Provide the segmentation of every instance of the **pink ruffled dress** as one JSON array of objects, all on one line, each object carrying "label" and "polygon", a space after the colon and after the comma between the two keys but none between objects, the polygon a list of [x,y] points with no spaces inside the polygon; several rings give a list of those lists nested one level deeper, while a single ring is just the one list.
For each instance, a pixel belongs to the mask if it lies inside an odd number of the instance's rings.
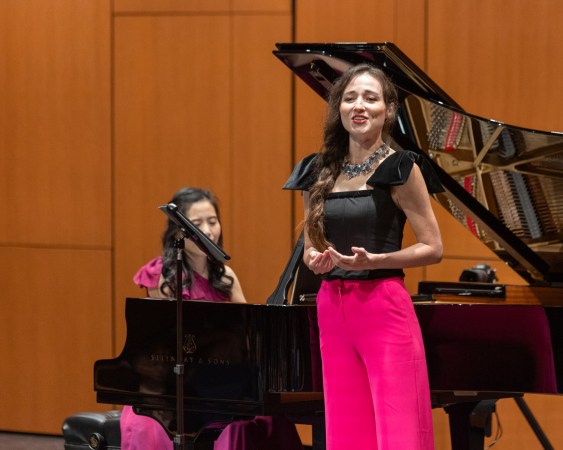
[{"label": "pink ruffled dress", "polygon": [[[284,417],[257,416],[253,419],[233,422],[226,427],[214,444],[214,450],[303,450],[302,444],[294,424]],[[173,450],[173,442],[160,424],[152,418],[135,414],[131,406],[125,405],[122,411],[120,422],[121,434],[121,450]],[[183,290],[183,300],[195,300],[202,299],[219,302],[226,302],[230,299],[214,289],[208,280],[194,272],[193,282],[190,291]],[[134,277],[135,284],[146,289],[158,287],[162,270],[162,257],[157,257],[141,267]]]},{"label": "pink ruffled dress", "polygon": [[[214,289],[207,279],[193,271],[193,282],[190,290],[184,289],[182,293],[183,300],[197,300],[204,299],[209,301],[226,302],[231,301],[228,297]],[[162,257],[158,257],[153,259],[139,269],[133,279],[135,284],[146,289],[158,287],[162,270]]]}]

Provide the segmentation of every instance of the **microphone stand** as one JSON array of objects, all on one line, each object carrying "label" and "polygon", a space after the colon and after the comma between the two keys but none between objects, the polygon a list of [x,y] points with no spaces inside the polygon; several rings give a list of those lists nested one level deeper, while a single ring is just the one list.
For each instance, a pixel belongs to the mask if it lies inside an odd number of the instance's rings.
[{"label": "microphone stand", "polygon": [[176,413],[177,431],[174,437],[174,448],[178,450],[183,450],[185,445],[184,422],[184,374],[185,370],[184,366],[183,347],[183,279],[183,261],[184,239],[183,234],[181,238],[176,239],[174,247],[176,250],[176,342],[176,364],[174,368],[174,372],[176,376]]},{"label": "microphone stand", "polygon": [[212,241],[195,225],[184,215],[174,203],[169,203],[159,207],[178,227],[181,237],[175,240],[176,258],[176,363],[174,368],[174,372],[176,376],[176,409],[177,431],[173,440],[175,450],[184,450],[186,438],[184,431],[184,373],[185,371],[183,349],[183,297],[182,293],[183,289],[183,263],[184,239],[189,239],[193,242],[212,259],[224,262],[231,257]]}]

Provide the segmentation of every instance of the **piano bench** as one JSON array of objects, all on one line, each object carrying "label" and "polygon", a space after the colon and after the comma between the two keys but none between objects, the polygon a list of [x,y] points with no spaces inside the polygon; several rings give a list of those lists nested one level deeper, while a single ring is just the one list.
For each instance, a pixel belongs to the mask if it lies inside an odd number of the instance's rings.
[{"label": "piano bench", "polygon": [[116,450],[121,448],[120,419],[121,411],[112,410],[105,412],[88,412],[78,413],[71,416],[67,417],[63,424],[64,450]]},{"label": "piano bench", "polygon": [[[120,450],[121,446],[120,419],[121,411],[115,410],[103,412],[84,412],[75,414],[66,418],[62,428],[64,440],[64,450]],[[186,450],[213,450],[214,442],[222,431],[223,427],[217,427],[203,428],[195,436],[188,436],[184,444]]]}]

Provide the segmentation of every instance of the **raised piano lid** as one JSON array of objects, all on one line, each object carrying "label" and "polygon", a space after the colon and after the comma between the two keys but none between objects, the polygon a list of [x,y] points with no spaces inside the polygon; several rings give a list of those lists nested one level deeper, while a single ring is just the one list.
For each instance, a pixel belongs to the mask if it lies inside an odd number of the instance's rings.
[{"label": "raised piano lid", "polygon": [[438,202],[531,285],[563,286],[563,133],[532,130],[478,117],[467,113],[403,53],[393,43],[334,43],[330,44],[282,43],[273,53],[299,77],[324,99],[336,78],[351,65],[366,62],[382,68],[391,78],[398,88],[401,107],[393,135],[393,147],[417,151],[427,156],[437,171],[446,191],[434,196]]}]

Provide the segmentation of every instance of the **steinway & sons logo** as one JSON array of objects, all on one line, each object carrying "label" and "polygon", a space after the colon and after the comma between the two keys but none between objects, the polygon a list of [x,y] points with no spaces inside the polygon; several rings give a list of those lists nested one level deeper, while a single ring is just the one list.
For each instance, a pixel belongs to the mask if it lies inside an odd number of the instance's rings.
[{"label": "steinway & sons logo", "polygon": [[[196,355],[197,351],[196,336],[192,334],[185,334],[183,344],[184,359],[183,363],[191,365],[202,365],[225,366],[230,365],[230,361],[228,358],[218,357],[211,355]],[[176,357],[174,354],[162,353],[151,353],[150,356],[151,361],[156,362],[161,362],[175,364],[176,362]]]},{"label": "steinway & sons logo", "polygon": [[183,349],[184,353],[189,354],[194,354],[197,348],[195,341],[195,335],[191,334],[186,334],[184,337]]}]

